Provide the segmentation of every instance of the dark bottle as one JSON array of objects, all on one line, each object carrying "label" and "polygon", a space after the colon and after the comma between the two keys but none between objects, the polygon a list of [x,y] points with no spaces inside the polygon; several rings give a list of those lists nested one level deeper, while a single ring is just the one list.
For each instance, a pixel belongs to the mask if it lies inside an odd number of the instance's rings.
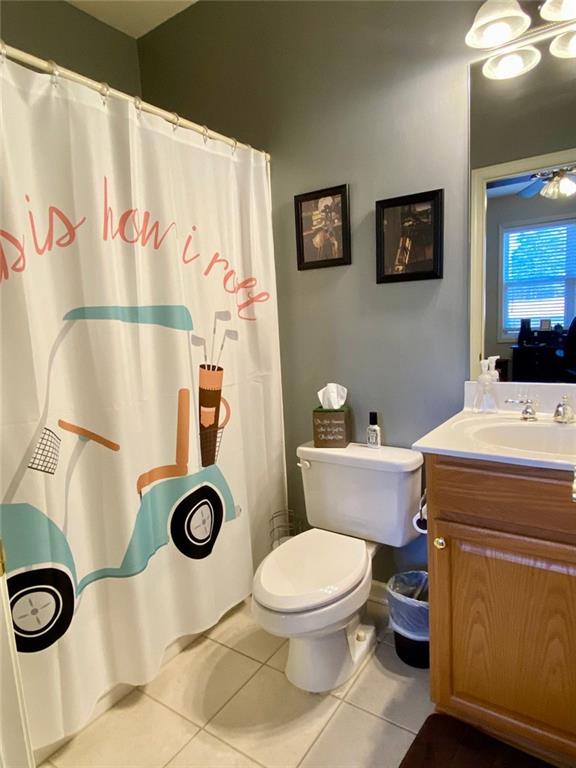
[{"label": "dark bottle", "polygon": [[530,318],[526,318],[521,320],[520,330],[518,336],[518,346],[524,346],[531,343],[533,335],[531,327],[531,322]]}]

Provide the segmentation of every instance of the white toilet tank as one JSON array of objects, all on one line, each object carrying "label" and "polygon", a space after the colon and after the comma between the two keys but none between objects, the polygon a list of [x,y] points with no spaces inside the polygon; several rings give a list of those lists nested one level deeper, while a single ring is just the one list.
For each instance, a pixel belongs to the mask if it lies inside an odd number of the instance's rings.
[{"label": "white toilet tank", "polygon": [[307,519],[312,526],[400,548],[418,535],[412,525],[412,518],[417,513],[421,492],[421,470],[423,459],[420,453],[412,450],[384,446],[371,448],[363,444],[351,443],[345,448],[315,448],[311,442],[297,448],[303,481]]}]

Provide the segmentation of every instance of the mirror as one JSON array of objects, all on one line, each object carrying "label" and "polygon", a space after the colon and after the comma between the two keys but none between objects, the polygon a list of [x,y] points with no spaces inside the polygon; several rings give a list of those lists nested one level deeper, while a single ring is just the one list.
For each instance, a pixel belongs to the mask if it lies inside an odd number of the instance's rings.
[{"label": "mirror", "polygon": [[549,51],[551,39],[535,44],[542,56],[537,66],[519,77],[503,80],[490,80],[482,73],[483,60],[470,65],[471,262],[470,308],[470,369],[472,379],[479,373],[479,359],[498,354],[501,379],[515,381],[576,381],[576,183],[576,59],[555,58]]}]

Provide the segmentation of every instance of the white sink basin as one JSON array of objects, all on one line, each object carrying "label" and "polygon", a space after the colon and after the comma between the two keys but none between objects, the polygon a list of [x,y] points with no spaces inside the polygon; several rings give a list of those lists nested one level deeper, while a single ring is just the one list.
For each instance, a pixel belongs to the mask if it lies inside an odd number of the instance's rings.
[{"label": "white sink basin", "polygon": [[416,442],[413,447],[425,453],[434,453],[459,457],[552,468],[574,470],[576,463],[576,424],[556,424],[550,415],[540,415],[537,422],[523,422],[517,412],[502,412],[495,414],[475,414],[470,410],[464,410]]},{"label": "white sink basin", "polygon": [[506,422],[472,428],[471,433],[472,437],[488,446],[499,447],[533,453],[544,453],[556,456],[572,456],[576,463],[576,426],[572,424],[559,424],[552,422],[524,422],[512,423]]}]

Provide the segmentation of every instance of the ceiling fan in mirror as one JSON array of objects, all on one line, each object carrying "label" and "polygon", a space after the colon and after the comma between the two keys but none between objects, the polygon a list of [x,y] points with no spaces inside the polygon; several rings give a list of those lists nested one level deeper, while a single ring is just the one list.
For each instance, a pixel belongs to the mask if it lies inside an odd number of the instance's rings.
[{"label": "ceiling fan in mirror", "polygon": [[567,198],[576,194],[576,166],[570,167],[538,172],[532,175],[530,184],[518,193],[518,196],[525,198],[532,198],[539,194],[545,198],[553,200]]},{"label": "ceiling fan in mirror", "polygon": [[565,167],[542,170],[532,174],[508,178],[498,179],[488,182],[487,187],[488,196],[493,197],[505,195],[513,195],[527,199],[533,198],[539,195],[551,200],[559,200],[568,198],[576,195],[576,166]]}]

